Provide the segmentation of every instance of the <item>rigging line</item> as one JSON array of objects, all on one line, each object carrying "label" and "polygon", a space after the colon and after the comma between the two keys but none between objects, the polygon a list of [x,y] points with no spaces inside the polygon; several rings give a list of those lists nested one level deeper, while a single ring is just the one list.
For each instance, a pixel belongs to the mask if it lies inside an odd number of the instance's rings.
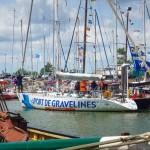
[{"label": "rigging line", "polygon": [[65,66],[64,71],[67,67],[68,59],[70,54],[72,43],[74,35],[77,22],[79,14],[79,12],[81,5],[82,0],[80,0],[80,2],[77,15],[74,28],[73,33],[71,40],[71,41],[68,53],[67,58],[65,62]]},{"label": "rigging line", "polygon": [[150,15],[147,4],[146,3],[146,8],[148,15],[150,21]]},{"label": "rigging line", "polygon": [[[108,42],[108,44],[109,42],[108,47],[109,48],[111,55],[112,53],[111,47],[110,44],[109,40],[110,41],[109,39],[111,39],[110,35],[108,39],[108,35],[106,30],[107,26],[105,25],[103,19],[104,21],[103,17],[104,18],[102,14],[100,13],[101,20],[103,25],[104,31],[105,34]],[[109,25],[108,28],[110,28]]]},{"label": "rigging line", "polygon": [[23,60],[22,65],[22,67],[24,67],[24,63],[25,59],[26,51],[27,44],[29,31],[31,21],[31,17],[33,4],[33,0],[31,1],[31,5],[30,12],[28,25],[26,38],[24,50]]},{"label": "rigging line", "polygon": [[[108,66],[110,68],[107,56],[105,47],[103,38],[102,33],[100,26],[100,23],[98,17],[97,12],[96,10],[96,15],[98,22],[98,24],[101,36],[104,50],[107,62]],[[111,71],[109,68],[110,75],[111,75]]]},{"label": "rigging line", "polygon": [[[62,51],[64,60],[66,61],[64,51],[62,45],[61,38],[60,40],[60,44]],[[67,68],[66,69],[68,70],[68,67],[66,65]]]},{"label": "rigging line", "polygon": [[104,66],[102,56],[100,51],[100,47],[99,42],[97,37],[97,40],[98,48],[99,52],[102,65],[102,68],[104,68]]}]

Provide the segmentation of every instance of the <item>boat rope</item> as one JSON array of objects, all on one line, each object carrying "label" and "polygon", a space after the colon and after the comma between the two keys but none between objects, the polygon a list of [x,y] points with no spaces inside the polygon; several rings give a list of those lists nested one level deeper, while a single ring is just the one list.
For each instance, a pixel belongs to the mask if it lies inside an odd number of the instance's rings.
[{"label": "boat rope", "polygon": [[150,15],[147,4],[146,3],[146,7],[149,19],[150,21]]},{"label": "boat rope", "polygon": [[125,137],[120,137],[117,139],[110,140],[99,142],[97,142],[89,144],[82,145],[70,147],[68,148],[58,149],[61,150],[74,150],[89,149],[90,147],[90,150],[92,149],[96,150],[97,149],[115,148],[123,146],[126,146],[136,144],[145,143],[150,141],[150,132],[140,135],[131,136]]},{"label": "boat rope", "polygon": [[73,32],[72,39],[71,37],[71,42],[69,48],[69,49],[65,63],[65,66],[64,70],[66,70],[69,57],[70,53],[73,40],[74,35],[77,22],[79,17],[77,16],[79,16],[79,12],[81,7],[81,4],[82,0],[80,0],[80,2],[77,15],[74,27]]},{"label": "boat rope", "polygon": [[[110,68],[110,66],[108,60],[105,46],[103,38],[101,29],[99,19],[97,14],[97,10],[96,12],[96,16],[98,23],[99,28],[102,41],[105,54],[108,66]],[[110,75],[111,77],[111,71],[109,68]]]},{"label": "boat rope", "polygon": [[[62,44],[61,39],[60,37],[60,44],[63,56],[65,63],[66,61],[65,56]],[[67,71],[68,69],[67,64],[66,66]]]}]

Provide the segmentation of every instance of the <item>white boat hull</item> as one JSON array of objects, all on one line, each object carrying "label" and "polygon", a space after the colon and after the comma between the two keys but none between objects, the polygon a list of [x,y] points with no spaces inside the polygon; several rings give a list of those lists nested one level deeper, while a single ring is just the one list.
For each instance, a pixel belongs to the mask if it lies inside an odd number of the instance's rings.
[{"label": "white boat hull", "polygon": [[85,98],[87,97],[81,98],[65,96],[57,96],[47,95],[35,93],[18,93],[18,97],[23,107],[34,108],[39,109],[54,110],[58,110],[77,111],[132,111],[137,110],[137,106],[135,102],[133,101],[124,103],[120,102],[120,101],[97,98]]}]

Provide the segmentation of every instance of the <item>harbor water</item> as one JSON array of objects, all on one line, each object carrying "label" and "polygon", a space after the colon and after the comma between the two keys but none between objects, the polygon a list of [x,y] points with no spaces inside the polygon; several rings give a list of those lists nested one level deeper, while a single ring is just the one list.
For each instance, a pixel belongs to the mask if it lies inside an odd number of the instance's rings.
[{"label": "harbor water", "polygon": [[146,132],[150,132],[150,111],[134,112],[79,112],[75,111],[71,112],[67,111],[52,111],[40,110],[36,109],[22,108],[21,104],[17,98],[13,100],[6,101],[10,112],[18,113],[23,117],[29,122],[28,125],[32,127],[36,127],[42,129],[60,133],[74,135],[82,137],[94,137],[111,136],[120,135],[120,133],[124,132],[128,132],[133,135],[137,134],[141,134]]}]

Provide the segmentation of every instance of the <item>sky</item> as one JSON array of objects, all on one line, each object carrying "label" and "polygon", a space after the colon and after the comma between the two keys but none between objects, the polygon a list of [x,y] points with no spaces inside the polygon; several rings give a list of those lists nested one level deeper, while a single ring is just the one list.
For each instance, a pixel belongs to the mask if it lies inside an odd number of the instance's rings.
[{"label": "sky", "polygon": [[[31,0],[0,0],[0,12],[1,16],[0,23],[0,64],[1,62],[0,74],[6,70],[6,72],[11,73],[15,72],[21,68],[22,60],[22,54],[24,50],[26,37],[27,37],[27,30],[29,18],[29,14],[31,5]],[[93,22],[91,24],[87,23],[87,26],[90,27],[90,31],[87,31],[87,38],[86,61],[86,72],[90,73],[94,73],[95,55],[95,51],[94,47],[95,43],[95,37],[94,14],[96,9],[100,26],[99,26],[97,22],[96,29],[97,40],[96,49],[97,69],[113,64],[116,60],[115,52],[116,46],[115,42],[116,38],[116,18],[109,5],[107,0],[97,0],[93,2],[90,0],[88,0],[88,11],[87,20],[91,20]],[[53,34],[54,32],[53,27],[55,19],[53,15],[54,9],[54,5],[53,0],[34,0],[31,18],[31,29],[29,33],[28,38],[25,56],[24,69],[28,71],[39,71],[44,65],[44,63],[49,62],[53,65]],[[65,64],[64,56],[66,59],[68,52],[70,48],[70,54],[68,62],[68,69],[72,69],[77,67],[76,55],[77,51],[77,43],[80,48],[83,47],[84,25],[84,16],[85,0],[82,0],[80,9],[79,14],[79,21],[75,29],[72,45],[70,44],[72,37],[78,10],[80,2],[80,0],[72,1],[74,0],[58,0],[59,3],[58,8],[58,16],[61,46],[59,42],[59,46],[61,53],[61,58],[60,60],[61,68],[64,68]],[[118,7],[120,6],[120,10],[117,8],[118,13],[121,18],[121,10],[123,19],[126,27],[126,15],[128,7],[132,7],[132,9],[129,13],[129,27],[128,31],[136,45],[144,43],[144,15],[143,6],[144,0],[118,0]],[[118,22],[117,25],[117,39],[118,43],[116,47],[121,48],[125,47],[125,35],[122,28]],[[145,17],[146,43],[147,51],[150,50],[150,19],[146,10]],[[150,1],[146,0],[146,3],[150,13]],[[37,53],[42,57],[38,59],[33,56]],[[104,43],[102,43],[102,39],[100,34],[100,30],[101,30]],[[116,7],[115,0],[112,0],[113,6]],[[128,51],[128,59],[130,59],[130,54]],[[44,60],[44,48],[45,50],[45,61]],[[77,42],[77,37],[79,37],[79,42]],[[147,60],[149,60],[149,56],[147,54]],[[56,43],[56,39],[54,39],[54,43]],[[22,29],[21,26],[21,19],[22,21]],[[55,52],[56,50],[55,46],[54,48]],[[55,67],[55,63],[53,66]],[[144,48],[140,47],[142,49]]]}]

